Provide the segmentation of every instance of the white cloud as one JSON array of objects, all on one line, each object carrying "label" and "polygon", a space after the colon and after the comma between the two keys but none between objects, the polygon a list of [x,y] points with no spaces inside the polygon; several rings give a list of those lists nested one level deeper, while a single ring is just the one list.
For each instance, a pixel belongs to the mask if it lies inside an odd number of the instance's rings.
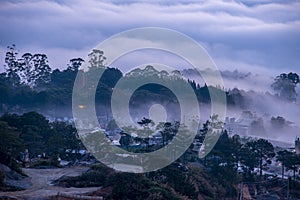
[{"label": "white cloud", "polygon": [[300,2],[294,1],[275,1],[276,3],[267,0],[263,2],[259,1],[235,1],[163,1],[105,1],[89,0],[83,1],[79,0],[69,1],[38,1],[2,1],[0,8],[0,22],[2,26],[0,30],[0,45],[2,49],[11,44],[15,43],[19,49],[26,51],[36,48],[50,53],[49,56],[52,66],[57,67],[65,64],[67,60],[63,63],[63,59],[68,59],[75,52],[83,52],[94,47],[100,42],[113,34],[132,28],[147,26],[157,26],[175,29],[184,33],[205,45],[208,51],[218,63],[219,67],[223,65],[222,61],[228,60],[232,63],[244,63],[254,70],[254,66],[262,66],[273,69],[287,68],[293,70],[297,70],[300,64],[300,59],[298,55],[300,51]]}]

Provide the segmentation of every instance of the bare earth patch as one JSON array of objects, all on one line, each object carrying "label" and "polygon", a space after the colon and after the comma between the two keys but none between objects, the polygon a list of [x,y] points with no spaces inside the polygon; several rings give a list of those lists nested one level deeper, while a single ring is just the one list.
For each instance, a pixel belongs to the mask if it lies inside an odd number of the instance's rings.
[{"label": "bare earth patch", "polygon": [[67,168],[43,169],[32,169],[26,168],[22,169],[24,173],[28,175],[31,180],[32,186],[28,189],[22,191],[10,192],[0,192],[0,196],[8,196],[17,198],[28,199],[39,199],[45,198],[56,195],[59,193],[72,194],[83,194],[88,192],[92,192],[100,189],[100,187],[78,188],[66,188],[62,187],[54,186],[50,183],[55,180],[63,176],[76,176],[80,175],[85,172],[90,168],[87,167],[71,167]]}]

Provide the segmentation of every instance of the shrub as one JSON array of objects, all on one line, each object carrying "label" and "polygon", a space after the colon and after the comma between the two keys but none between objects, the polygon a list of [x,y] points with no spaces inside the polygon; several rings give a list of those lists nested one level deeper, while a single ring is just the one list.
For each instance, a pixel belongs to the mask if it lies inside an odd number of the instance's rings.
[{"label": "shrub", "polygon": [[0,171],[0,186],[4,186],[5,175],[4,172]]}]

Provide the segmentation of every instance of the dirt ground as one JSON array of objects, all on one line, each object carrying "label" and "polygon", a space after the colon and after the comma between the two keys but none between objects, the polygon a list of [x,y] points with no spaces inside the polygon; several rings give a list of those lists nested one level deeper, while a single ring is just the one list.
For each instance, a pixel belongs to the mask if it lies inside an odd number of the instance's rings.
[{"label": "dirt ground", "polygon": [[77,176],[88,170],[88,167],[69,167],[71,168],[66,168],[44,169],[35,169],[23,168],[23,172],[28,175],[31,180],[32,185],[29,189],[21,191],[11,192],[0,192],[0,196],[6,196],[13,197],[19,199],[43,199],[52,196],[57,195],[58,192],[62,193],[71,194],[81,194],[94,191],[100,189],[99,187],[81,188],[65,188],[51,185],[51,182],[63,176]]}]

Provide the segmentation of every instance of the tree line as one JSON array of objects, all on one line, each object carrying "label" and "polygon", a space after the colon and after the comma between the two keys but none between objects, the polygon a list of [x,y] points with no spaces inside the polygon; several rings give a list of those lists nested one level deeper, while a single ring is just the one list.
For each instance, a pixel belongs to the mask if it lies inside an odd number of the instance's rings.
[{"label": "tree line", "polygon": [[15,163],[16,160],[22,161],[21,153],[28,151],[29,153],[29,159],[44,155],[57,161],[57,157],[67,158],[67,150],[74,150],[78,152],[78,150],[83,148],[83,146],[77,135],[77,130],[73,125],[67,122],[59,121],[50,122],[42,115],[36,112],[29,112],[21,115],[6,113],[0,117],[0,138],[1,136],[0,147],[1,163],[11,166]]},{"label": "tree line", "polygon": [[[7,49],[5,56],[5,72],[0,74],[0,113],[9,112],[18,112],[22,113],[27,111],[34,110],[46,111],[53,115],[58,114],[55,110],[66,110],[69,115],[71,111],[72,93],[73,87],[76,76],[82,77],[82,82],[89,81],[89,77],[94,78],[91,74],[96,74],[97,70],[105,70],[97,86],[96,95],[96,103],[105,105],[109,105],[113,87],[124,74],[118,69],[105,66],[104,62],[106,58],[103,51],[94,49],[88,56],[88,60],[86,61],[81,58],[71,58],[64,70],[55,69],[49,64],[47,55],[40,53],[33,53],[27,52],[19,56],[15,45],[10,45]],[[239,89],[225,90],[216,86],[209,86],[205,85],[201,86],[192,80],[187,80],[195,92],[199,102],[204,103],[210,103],[210,95],[209,91],[213,91],[214,93],[225,92],[228,105],[243,108],[247,107],[245,97]],[[299,82],[299,75],[291,72],[287,74],[284,73],[276,77],[272,86],[279,98],[294,102],[297,95],[295,88]],[[168,101],[175,102],[175,96],[163,86],[159,85],[152,84],[140,88],[134,93],[133,98],[137,104],[143,104],[145,100],[145,94],[150,100],[156,98],[159,94],[161,101]],[[87,62],[89,67],[89,72],[85,72],[78,70],[84,62]]]}]

